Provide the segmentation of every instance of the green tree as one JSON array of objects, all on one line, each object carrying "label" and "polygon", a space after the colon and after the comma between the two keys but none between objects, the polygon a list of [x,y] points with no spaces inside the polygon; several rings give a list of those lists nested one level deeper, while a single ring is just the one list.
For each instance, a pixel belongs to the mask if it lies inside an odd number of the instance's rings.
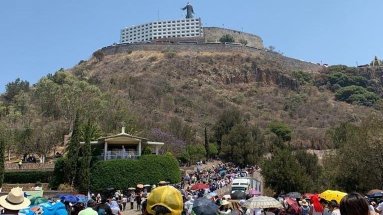
[{"label": "green tree", "polygon": [[194,163],[195,162],[199,161],[205,158],[206,156],[206,152],[204,146],[201,144],[195,144],[191,145],[188,145],[187,147],[187,151],[190,157],[190,162]]},{"label": "green tree", "polygon": [[303,150],[298,150],[300,151],[296,151],[294,155],[297,160],[299,164],[305,172],[310,179],[308,182],[308,187],[310,187],[312,191],[316,191],[319,192],[321,183],[320,179],[322,172],[322,168],[319,164],[318,157],[314,154],[307,153],[307,152]]},{"label": "green tree", "polygon": [[263,140],[263,136],[261,132],[258,128],[252,126],[246,125],[243,123],[239,123],[234,126],[227,135],[224,135],[222,139],[222,150],[220,155],[224,160],[232,162],[242,166],[249,164],[255,164],[256,162],[261,156],[263,152],[262,148]]},{"label": "green tree", "polygon": [[270,123],[269,127],[270,131],[277,135],[283,142],[290,141],[291,139],[291,134],[292,132],[290,127],[286,124],[282,122],[279,122],[275,121],[271,123]]},{"label": "green tree", "polygon": [[78,190],[82,193],[86,193],[89,191],[90,185],[90,173],[92,156],[92,152],[91,145],[90,143],[93,138],[98,136],[98,130],[97,126],[88,121],[88,123],[82,127],[81,132],[81,136],[82,136],[85,143],[83,147],[82,154],[81,163],[80,168],[76,171],[78,171],[78,179],[79,177],[78,184]]},{"label": "green tree", "polygon": [[272,189],[278,194],[285,192],[285,193],[295,191],[301,192],[305,192],[309,191],[310,187],[308,187],[310,181],[309,177],[304,170],[290,150],[284,149],[278,149],[271,159],[265,161],[262,165],[262,174],[265,180],[265,184]]},{"label": "green tree", "polygon": [[68,177],[68,181],[70,185],[74,187],[75,185],[76,178],[77,174],[77,169],[79,156],[80,142],[80,132],[79,115],[77,112],[74,122],[71,136],[68,144],[66,149],[67,153],[66,155],[67,157],[66,174]]},{"label": "green tree", "polygon": [[214,143],[209,143],[209,157],[213,158],[217,156],[218,154],[218,149],[216,144]]},{"label": "green tree", "polygon": [[214,133],[218,148],[218,153],[222,152],[221,151],[222,143],[222,137],[230,132],[231,129],[237,124],[241,123],[242,121],[242,116],[238,109],[226,109],[219,117],[219,118],[214,127]]},{"label": "green tree", "polygon": [[233,36],[229,34],[226,34],[222,36],[219,40],[221,43],[227,43],[225,42],[230,43],[236,42],[235,41],[235,40]]},{"label": "green tree", "polygon": [[383,165],[383,141],[383,118],[373,115],[362,121],[360,125],[350,125],[346,126],[342,125],[343,132],[336,132],[333,136],[333,140],[338,142],[339,148],[334,156],[327,156],[324,162],[324,169],[327,169],[331,168],[337,170],[333,172],[325,172],[335,179],[330,181],[332,186],[337,186],[346,191],[352,191],[365,192],[376,187],[380,187],[383,183],[383,169],[381,168]]},{"label": "green tree", "polygon": [[15,96],[21,92],[27,92],[30,90],[29,83],[28,81],[24,81],[19,78],[18,78],[13,82],[9,82],[11,83],[6,84],[6,91],[4,95],[4,98],[9,102],[13,100]]},{"label": "green tree", "polygon": [[204,140],[204,144],[206,153],[206,159],[209,159],[210,155],[209,141],[208,140],[207,129],[205,125],[204,132],[204,138],[205,136]]}]

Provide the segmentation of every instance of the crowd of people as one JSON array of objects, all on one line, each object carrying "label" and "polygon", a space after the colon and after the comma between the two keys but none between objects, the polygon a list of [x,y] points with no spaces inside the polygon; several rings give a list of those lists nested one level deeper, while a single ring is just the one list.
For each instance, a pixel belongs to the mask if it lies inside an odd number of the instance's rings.
[{"label": "crowd of people", "polygon": [[[152,186],[139,186],[123,191],[116,191],[99,194],[90,194],[83,200],[73,196],[63,196],[57,199],[50,199],[46,201],[38,201],[38,199],[28,200],[20,187],[14,188],[6,195],[0,197],[0,206],[3,214],[40,215],[119,215],[128,210],[145,215],[251,215],[284,215],[288,214],[295,215],[383,215],[383,200],[376,201],[370,200],[358,193],[349,193],[340,200],[325,200],[315,193],[309,197],[296,198],[284,197],[273,199],[282,207],[259,207],[251,206],[250,202],[255,199],[248,195],[245,199],[237,200],[232,200],[229,195],[219,195],[217,190],[226,186],[235,178],[249,176],[260,168],[253,166],[249,166],[245,168],[240,168],[230,164],[219,163],[208,168],[202,168],[202,164],[198,163],[194,171],[187,172],[183,178],[180,184],[169,185],[164,181]],[[199,189],[193,188],[197,184],[206,185]],[[293,203],[286,200],[293,199]]]}]

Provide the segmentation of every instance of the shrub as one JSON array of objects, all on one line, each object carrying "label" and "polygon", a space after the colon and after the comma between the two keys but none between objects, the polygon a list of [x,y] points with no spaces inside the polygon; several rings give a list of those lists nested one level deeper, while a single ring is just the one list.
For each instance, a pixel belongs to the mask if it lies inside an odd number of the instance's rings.
[{"label": "shrub", "polygon": [[286,141],[290,141],[291,139],[291,134],[292,132],[290,127],[286,124],[282,122],[274,122],[270,123],[269,127],[271,131],[272,132],[278,136],[281,140],[285,142]]},{"label": "shrub", "polygon": [[50,171],[28,171],[24,172],[6,172],[4,175],[4,183],[34,183],[39,182],[46,183],[50,182],[51,179],[53,175],[54,174]]},{"label": "shrub", "polygon": [[145,155],[136,160],[120,160],[100,161],[91,169],[91,184],[92,190],[99,191],[105,190],[106,188],[125,189],[129,187],[135,186],[139,183],[150,184],[157,184],[160,180],[165,180],[171,183],[176,183],[180,181],[181,173],[180,173],[178,161],[172,156],[167,155],[163,156],[155,155]]},{"label": "shrub", "polygon": [[299,83],[299,84],[303,85],[309,83],[311,83],[313,78],[312,79],[312,75],[310,73],[301,71],[294,71],[293,70],[292,75]]},{"label": "shrub", "polygon": [[230,43],[235,42],[235,40],[233,36],[228,34],[226,34],[222,36],[219,40],[221,43],[225,43],[226,42]]},{"label": "shrub", "polygon": [[372,106],[379,98],[375,93],[367,91],[365,88],[358,86],[351,85],[353,86],[349,86],[341,88],[336,92],[335,96],[337,100],[344,101],[349,103],[353,103],[368,106]]}]

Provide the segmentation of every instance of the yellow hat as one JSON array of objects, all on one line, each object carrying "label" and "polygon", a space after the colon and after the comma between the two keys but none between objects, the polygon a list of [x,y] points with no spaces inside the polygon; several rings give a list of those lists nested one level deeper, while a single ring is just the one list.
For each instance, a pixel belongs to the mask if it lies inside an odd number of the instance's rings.
[{"label": "yellow hat", "polygon": [[155,206],[160,205],[165,207],[171,211],[171,215],[179,215],[182,213],[183,207],[183,199],[180,191],[175,188],[171,186],[161,186],[152,190],[147,200],[147,211],[151,214],[155,214],[155,212],[151,209]]}]

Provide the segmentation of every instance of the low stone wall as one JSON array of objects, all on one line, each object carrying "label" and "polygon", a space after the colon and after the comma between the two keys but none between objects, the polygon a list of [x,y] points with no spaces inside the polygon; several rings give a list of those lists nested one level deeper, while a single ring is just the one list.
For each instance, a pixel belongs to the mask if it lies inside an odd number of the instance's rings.
[{"label": "low stone wall", "polygon": [[53,170],[54,168],[54,163],[23,163],[20,168],[18,164],[19,163],[6,163],[5,166],[5,170],[6,172],[13,171],[35,171],[42,170],[40,171]]},{"label": "low stone wall", "polygon": [[258,49],[242,46],[238,46],[227,44],[228,45],[222,44],[153,44],[147,43],[149,44],[122,44],[111,46],[105,47],[99,50],[107,55],[111,55],[121,53],[125,53],[135,51],[156,51],[163,52],[167,51],[171,52],[172,51],[176,52],[179,51],[202,52],[206,51],[209,52],[230,52],[237,51],[242,52],[247,50],[258,51]]}]

